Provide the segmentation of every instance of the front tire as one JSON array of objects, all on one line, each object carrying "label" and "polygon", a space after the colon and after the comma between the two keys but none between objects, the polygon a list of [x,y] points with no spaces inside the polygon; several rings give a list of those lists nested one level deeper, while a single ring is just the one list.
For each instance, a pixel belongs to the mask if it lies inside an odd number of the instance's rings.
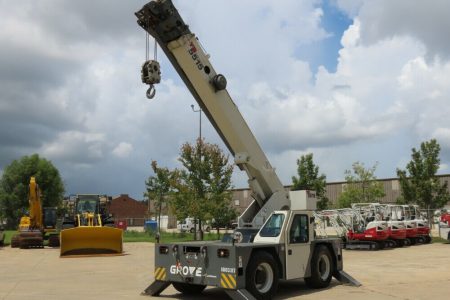
[{"label": "front tire", "polygon": [[268,299],[272,299],[277,290],[278,286],[279,276],[279,272],[277,264],[274,259],[272,255],[264,251],[258,251],[253,254],[253,256],[248,265],[246,275],[246,287],[249,292],[257,299],[263,300]]},{"label": "front tire", "polygon": [[197,285],[184,283],[176,282],[172,282],[173,287],[179,292],[185,295],[193,295],[200,294],[206,287],[206,285]]},{"label": "front tire", "polygon": [[311,277],[305,278],[305,282],[308,287],[316,289],[328,287],[332,278],[332,275],[334,271],[334,263],[329,250],[326,246],[321,245],[316,248],[311,261]]}]

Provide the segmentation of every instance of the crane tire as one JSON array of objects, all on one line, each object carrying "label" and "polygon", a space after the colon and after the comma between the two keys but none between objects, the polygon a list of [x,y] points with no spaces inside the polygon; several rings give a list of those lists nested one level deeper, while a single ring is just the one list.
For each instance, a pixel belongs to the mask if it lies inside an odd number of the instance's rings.
[{"label": "crane tire", "polygon": [[279,275],[278,265],[272,255],[265,251],[258,251],[253,253],[252,257],[247,267],[246,276],[246,289],[257,299],[261,300],[272,299],[278,289]]},{"label": "crane tire", "polygon": [[311,276],[304,279],[306,284],[308,287],[316,289],[328,287],[332,278],[332,275],[334,271],[334,263],[329,250],[325,245],[320,245],[316,247],[311,261]]},{"label": "crane tire", "polygon": [[173,287],[179,292],[185,295],[193,295],[200,294],[206,287],[206,285],[197,285],[184,283],[178,282],[172,282]]}]

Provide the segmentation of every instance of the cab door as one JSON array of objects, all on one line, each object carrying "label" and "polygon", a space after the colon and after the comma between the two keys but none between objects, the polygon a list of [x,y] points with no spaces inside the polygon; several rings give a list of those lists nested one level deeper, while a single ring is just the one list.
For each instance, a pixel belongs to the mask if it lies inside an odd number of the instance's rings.
[{"label": "cab door", "polygon": [[310,253],[310,248],[311,242],[309,216],[304,213],[298,213],[296,214],[292,214],[288,226],[289,229],[287,233],[285,242],[286,252],[286,279],[304,278],[307,269]]}]

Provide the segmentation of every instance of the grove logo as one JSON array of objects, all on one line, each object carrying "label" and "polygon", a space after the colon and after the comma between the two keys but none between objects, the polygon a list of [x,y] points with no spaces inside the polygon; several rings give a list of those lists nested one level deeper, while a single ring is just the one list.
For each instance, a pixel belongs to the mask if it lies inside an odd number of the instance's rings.
[{"label": "grove logo", "polygon": [[201,277],[202,275],[202,268],[200,267],[187,266],[175,265],[171,265],[170,268],[170,273],[173,274],[180,274],[184,276],[192,276]]}]

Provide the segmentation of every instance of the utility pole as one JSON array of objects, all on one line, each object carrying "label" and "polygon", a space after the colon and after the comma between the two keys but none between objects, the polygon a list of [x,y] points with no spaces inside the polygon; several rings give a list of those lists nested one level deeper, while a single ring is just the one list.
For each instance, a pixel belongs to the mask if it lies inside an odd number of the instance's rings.
[{"label": "utility pole", "polygon": [[[197,240],[203,240],[203,232],[201,226],[201,221],[199,218],[198,222],[194,218],[194,239]],[[202,136],[201,127],[201,120],[202,120],[201,116],[202,112],[201,108],[200,108],[197,110],[194,109],[194,105],[192,104],[191,103],[191,108],[193,112],[197,113],[198,111],[199,115],[199,142],[201,143]],[[197,223],[198,225],[198,231],[197,228]]]}]

